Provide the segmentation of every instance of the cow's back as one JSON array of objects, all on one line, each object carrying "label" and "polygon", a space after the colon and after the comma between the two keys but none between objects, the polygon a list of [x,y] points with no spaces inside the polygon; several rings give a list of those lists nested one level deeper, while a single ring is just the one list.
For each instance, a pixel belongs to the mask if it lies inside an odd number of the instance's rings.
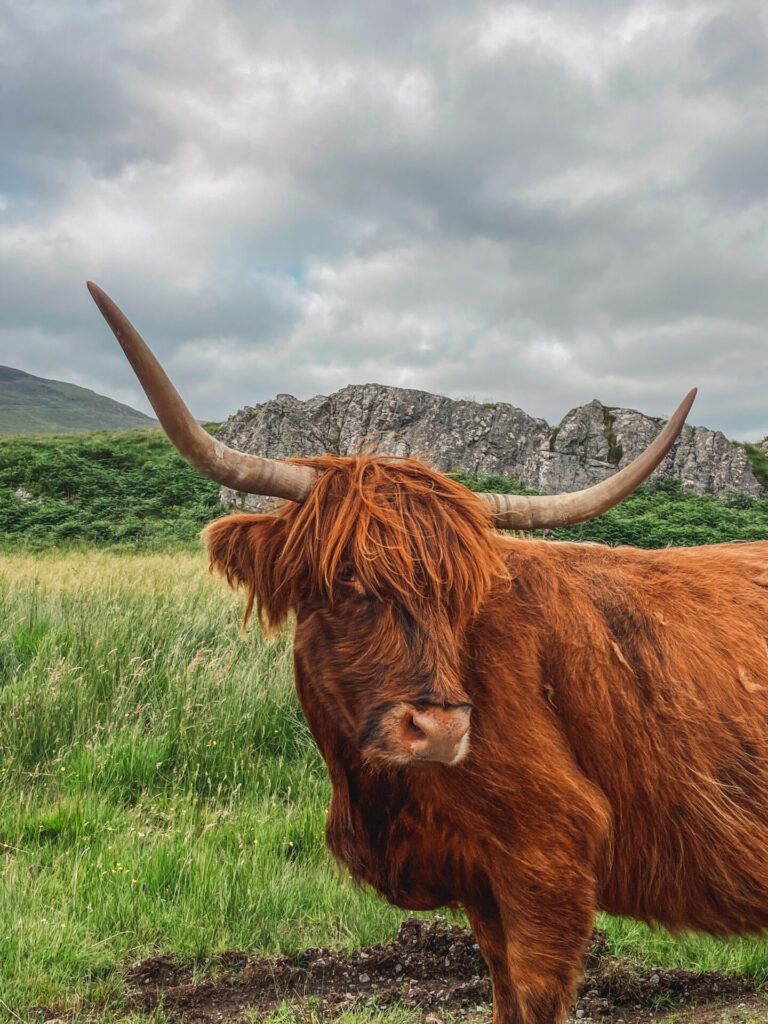
[{"label": "cow's back", "polygon": [[565,736],[579,769],[607,796],[614,818],[613,856],[600,901],[608,911],[661,922],[673,928],[692,927],[717,932],[747,931],[768,926],[768,542],[658,551],[528,542],[533,546],[514,545],[516,618],[511,625],[526,640],[538,640],[542,691]]}]

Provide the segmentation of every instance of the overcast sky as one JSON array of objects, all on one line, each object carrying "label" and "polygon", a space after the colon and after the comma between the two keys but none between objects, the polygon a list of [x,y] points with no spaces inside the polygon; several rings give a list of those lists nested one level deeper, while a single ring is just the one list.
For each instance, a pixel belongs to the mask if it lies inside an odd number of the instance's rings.
[{"label": "overcast sky", "polygon": [[570,407],[593,399],[667,415],[692,384],[701,388],[691,419],[753,441],[768,435],[768,4],[748,2],[580,0],[497,3],[451,0],[3,0],[0,9],[0,362],[43,376],[71,381],[150,411],[122,355],[84,288],[89,277],[109,292],[148,339],[198,418],[216,419],[285,391],[303,398],[370,381],[489,401],[505,400],[556,423]]}]

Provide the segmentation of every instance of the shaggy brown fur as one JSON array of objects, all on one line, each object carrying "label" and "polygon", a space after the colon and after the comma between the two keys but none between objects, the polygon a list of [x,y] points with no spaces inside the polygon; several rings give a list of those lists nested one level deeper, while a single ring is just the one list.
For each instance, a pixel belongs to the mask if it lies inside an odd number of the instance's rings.
[{"label": "shaggy brown fur", "polygon": [[[329,770],[334,790],[326,834],[332,851],[356,875],[401,907],[422,909],[463,904],[492,970],[495,1022],[558,1024],[568,1013],[596,908],[668,925],[726,935],[768,928],[768,543],[647,551],[504,538],[491,530],[484,507],[469,492],[412,461],[328,458],[311,462],[328,470],[306,506],[287,506],[277,518],[236,515],[206,528],[212,565],[246,588],[262,619],[276,625],[293,608],[297,615],[295,658],[298,696]],[[472,705],[469,753],[459,764],[390,764],[376,756],[377,724],[396,705]]]}]

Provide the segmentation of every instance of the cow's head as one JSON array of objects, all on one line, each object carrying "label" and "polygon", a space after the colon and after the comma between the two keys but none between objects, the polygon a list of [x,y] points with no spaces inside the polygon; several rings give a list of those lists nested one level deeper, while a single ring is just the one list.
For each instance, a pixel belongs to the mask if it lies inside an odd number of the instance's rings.
[{"label": "cow's head", "polygon": [[297,614],[296,657],[304,678],[305,696],[334,719],[352,746],[368,761],[408,764],[429,761],[455,765],[465,757],[470,745],[471,695],[464,688],[463,637],[493,583],[505,571],[491,527],[530,529],[584,521],[620,502],[657,466],[676,439],[696,392],[692,390],[651,446],[627,468],[588,490],[556,496],[477,495],[415,460],[330,456],[281,463],[237,452],[210,437],[195,421],[148,348],[123,314],[99,288],[89,284],[90,292],[120,342],[171,441],[190,463],[212,479],[236,490],[289,499],[273,516],[236,514],[215,521],[204,530],[212,566],[249,593],[246,619],[256,603],[262,625],[275,628],[291,610]]},{"label": "cow's head", "polygon": [[495,575],[505,571],[492,533],[490,508],[464,487],[410,459],[326,456],[300,463],[317,471],[317,484],[303,504],[285,504],[276,516],[233,514],[211,523],[204,532],[213,566],[249,592],[248,612],[255,602],[263,625],[277,627],[291,610],[296,613],[296,658],[305,667],[312,695],[338,723],[348,739],[367,760],[458,762],[467,751],[472,698],[462,686],[462,642],[468,623],[476,615]]}]

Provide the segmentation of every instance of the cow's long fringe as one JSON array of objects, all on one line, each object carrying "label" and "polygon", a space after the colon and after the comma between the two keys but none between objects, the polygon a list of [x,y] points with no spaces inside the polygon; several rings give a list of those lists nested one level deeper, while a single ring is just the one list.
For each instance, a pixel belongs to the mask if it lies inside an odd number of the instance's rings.
[{"label": "cow's long fringe", "polygon": [[427,614],[446,613],[457,630],[475,616],[494,578],[507,572],[493,536],[489,507],[462,485],[414,460],[369,456],[350,457],[328,455],[296,462],[322,471],[317,485],[304,504],[284,503],[274,516],[239,514],[215,521],[204,530],[212,567],[221,569],[232,586],[245,586],[248,596],[244,625],[256,603],[262,628],[276,629],[299,602],[324,595],[333,600],[340,571],[349,567],[370,595],[393,598],[419,622]]}]

